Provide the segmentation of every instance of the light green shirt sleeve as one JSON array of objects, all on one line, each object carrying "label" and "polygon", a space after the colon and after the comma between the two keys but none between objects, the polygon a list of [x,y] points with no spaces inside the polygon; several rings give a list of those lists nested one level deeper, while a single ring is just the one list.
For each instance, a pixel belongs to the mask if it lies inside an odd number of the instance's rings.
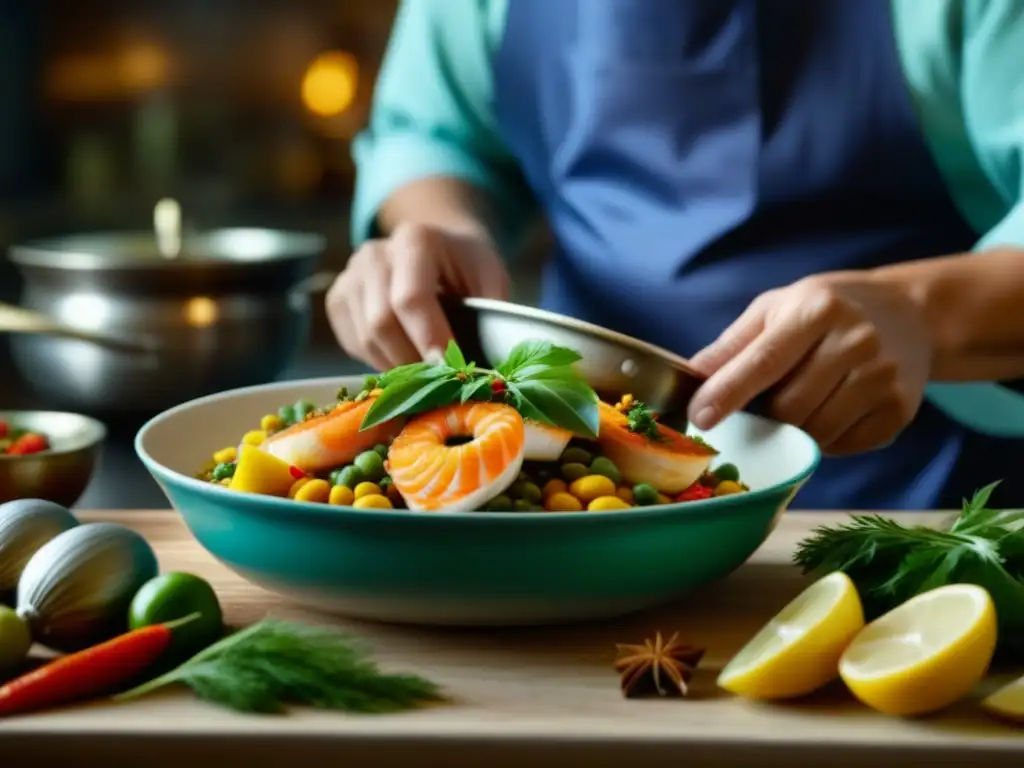
[{"label": "light green shirt sleeve", "polygon": [[499,236],[505,251],[510,250],[535,210],[530,194],[519,173],[517,165],[500,138],[491,108],[493,100],[492,59],[504,31],[508,0],[402,0],[377,82],[369,125],[353,142],[356,179],[351,228],[352,241],[357,245],[374,235],[377,209],[396,190],[412,181],[434,176],[456,177],[486,190],[498,204],[503,226]]}]

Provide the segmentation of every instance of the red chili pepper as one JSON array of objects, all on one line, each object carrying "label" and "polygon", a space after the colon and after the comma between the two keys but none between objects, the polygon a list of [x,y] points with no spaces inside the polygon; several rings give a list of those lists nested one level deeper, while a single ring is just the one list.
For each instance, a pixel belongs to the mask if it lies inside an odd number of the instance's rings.
[{"label": "red chili pepper", "polygon": [[492,392],[497,395],[500,395],[504,393],[506,388],[503,380],[497,379],[493,379],[490,386]]},{"label": "red chili pepper", "polygon": [[0,419],[0,440],[6,437],[9,431],[9,426],[5,420]]},{"label": "red chili pepper", "polygon": [[7,451],[7,455],[28,455],[43,452],[49,448],[49,444],[46,437],[37,433],[26,433],[15,439]]},{"label": "red chili pepper", "polygon": [[308,476],[306,472],[297,467],[293,465],[289,465],[289,471],[292,477],[297,480],[305,478]]},{"label": "red chili pepper", "polygon": [[196,618],[196,614],[178,621],[150,626],[128,632],[98,645],[59,658],[17,678],[0,687],[0,717],[72,703],[107,694],[133,679],[162,656],[170,648],[174,629]]},{"label": "red chili pepper", "polygon": [[693,484],[680,493],[675,500],[678,502],[683,502],[700,500],[710,498],[713,494],[713,489],[702,484],[698,481]]}]

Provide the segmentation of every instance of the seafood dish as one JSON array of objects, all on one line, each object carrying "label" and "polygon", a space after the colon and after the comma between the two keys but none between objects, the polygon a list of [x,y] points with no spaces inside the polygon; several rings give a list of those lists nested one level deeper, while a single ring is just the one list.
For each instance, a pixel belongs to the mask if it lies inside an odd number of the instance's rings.
[{"label": "seafood dish", "polygon": [[503,363],[490,370],[466,361],[455,343],[450,343],[442,363],[415,363],[367,378],[360,392],[339,391],[336,401],[322,406],[303,400],[266,415],[234,444],[215,451],[198,477],[237,492],[266,494],[300,501],[370,510],[403,509],[424,512],[601,512],[722,497],[748,491],[735,464],[718,462],[719,452],[699,436],[686,435],[660,423],[656,412],[626,392],[617,402],[603,402],[572,367],[580,356],[568,349],[533,340],[518,345]]}]

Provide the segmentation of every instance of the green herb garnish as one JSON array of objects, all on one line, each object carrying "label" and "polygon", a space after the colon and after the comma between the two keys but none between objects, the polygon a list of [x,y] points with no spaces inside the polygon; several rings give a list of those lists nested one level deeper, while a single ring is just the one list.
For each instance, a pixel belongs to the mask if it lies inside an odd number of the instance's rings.
[{"label": "green herb garnish", "polygon": [[380,713],[400,711],[443,699],[438,686],[415,675],[387,674],[381,671],[365,651],[344,635],[332,629],[272,619],[266,619],[213,644],[170,672],[116,696],[115,700],[133,699],[174,684],[185,685],[201,698],[212,703],[246,713],[281,713],[289,704],[361,713]]},{"label": "green herb garnish", "polygon": [[653,441],[661,439],[661,437],[655,413],[644,403],[640,401],[634,401],[627,412],[627,427],[630,431],[643,436]]},{"label": "green herb garnish", "polygon": [[516,346],[505,360],[493,369],[479,367],[473,362],[468,362],[455,342],[450,340],[441,363],[415,363],[394,368],[378,377],[377,387],[384,390],[370,408],[361,425],[363,430],[394,418],[469,400],[505,402],[514,407],[525,417],[566,429],[583,436],[597,437],[599,425],[598,397],[572,366],[582,358],[576,352],[541,341],[527,341]]},{"label": "green herb garnish", "polygon": [[794,559],[804,572],[822,574],[841,569],[854,581],[863,600],[866,613],[872,618],[904,602],[915,595],[951,583],[972,583],[987,589],[996,605],[1002,650],[1024,655],[1024,511],[1000,511],[987,508],[988,501],[998,482],[978,491],[970,501],[964,500],[962,510],[950,524],[939,530],[923,526],[906,527],[890,519],[875,515],[859,515],[847,524],[819,528],[799,544]]}]

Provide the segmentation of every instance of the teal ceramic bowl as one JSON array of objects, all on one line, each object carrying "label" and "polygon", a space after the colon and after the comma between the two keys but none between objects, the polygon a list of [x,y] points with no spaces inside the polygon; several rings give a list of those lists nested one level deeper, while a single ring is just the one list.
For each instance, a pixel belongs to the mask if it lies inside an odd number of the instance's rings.
[{"label": "teal ceramic bowl", "polygon": [[608,618],[664,603],[731,573],[759,547],[820,461],[815,442],[800,430],[746,414],[737,414],[703,435],[721,451],[721,461],[736,463],[752,492],[702,501],[600,513],[432,513],[351,509],[234,492],[193,478],[216,449],[233,444],[265,414],[303,397],[318,402],[331,402],[340,384],[359,389],[361,378],[283,382],[235,390],[187,402],[153,418],[137,433],[136,451],[200,544],[216,558],[249,581],[310,607],[348,616],[394,622],[442,625],[524,625]]}]

